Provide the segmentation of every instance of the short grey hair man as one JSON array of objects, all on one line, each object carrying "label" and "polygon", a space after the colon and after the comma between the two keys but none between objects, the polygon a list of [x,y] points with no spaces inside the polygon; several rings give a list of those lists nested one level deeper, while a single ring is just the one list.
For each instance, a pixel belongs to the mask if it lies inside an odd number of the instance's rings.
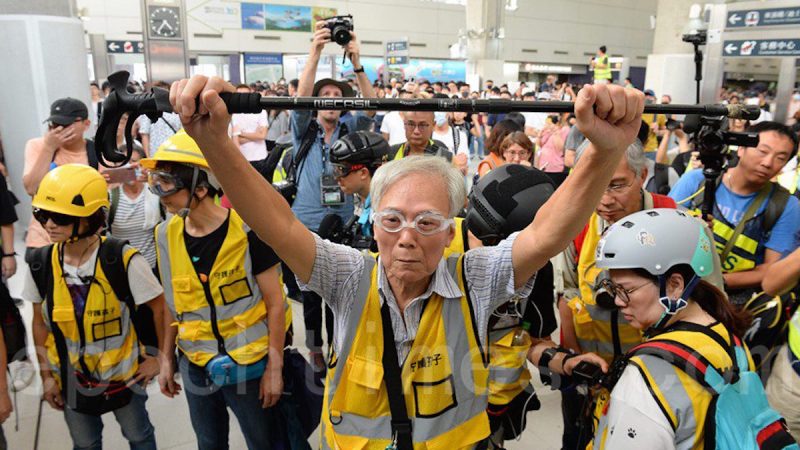
[{"label": "short grey hair man", "polygon": [[375,173],[371,182],[370,191],[372,199],[371,203],[376,207],[381,204],[381,199],[391,186],[401,179],[413,173],[427,174],[432,178],[438,178],[443,180],[447,189],[450,209],[447,213],[449,218],[454,218],[466,203],[466,192],[462,175],[460,171],[444,158],[425,156],[409,156],[401,159],[392,161],[382,165]]}]

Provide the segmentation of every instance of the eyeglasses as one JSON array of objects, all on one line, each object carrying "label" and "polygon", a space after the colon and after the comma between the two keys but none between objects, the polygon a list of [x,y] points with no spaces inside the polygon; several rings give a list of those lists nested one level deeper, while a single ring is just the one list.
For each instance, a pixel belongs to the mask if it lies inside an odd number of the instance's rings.
[{"label": "eyeglasses", "polygon": [[420,234],[426,236],[433,235],[445,229],[454,224],[454,220],[445,217],[439,213],[431,212],[425,212],[416,216],[410,224],[400,212],[392,210],[381,211],[373,212],[371,217],[372,221],[385,231],[392,233],[397,233],[401,231],[405,228],[410,228],[414,229]]},{"label": "eyeglasses", "polygon": [[530,153],[529,151],[525,150],[521,151],[505,151],[503,152],[503,156],[507,158],[518,158],[525,159],[529,157]]},{"label": "eyeglasses", "polygon": [[150,171],[148,174],[148,186],[150,191],[154,194],[160,197],[168,196],[173,194],[184,188],[184,184],[181,179],[168,172],[162,171]]},{"label": "eyeglasses", "polygon": [[622,193],[634,184],[635,180],[627,184],[613,184],[608,186],[605,190],[606,193],[614,195]]},{"label": "eyeglasses", "polygon": [[608,292],[614,294],[615,298],[620,298],[626,306],[630,303],[630,294],[643,287],[647,285],[652,283],[652,281],[648,281],[636,287],[630,289],[626,289],[620,285],[614,282],[609,279],[604,279],[598,284]]},{"label": "eyeglasses", "polygon": [[33,211],[33,216],[43,227],[51,219],[55,225],[62,226],[72,225],[77,219],[77,217],[60,213],[50,211],[39,208],[35,208]]},{"label": "eyeglasses", "polygon": [[408,129],[413,131],[416,127],[418,129],[422,132],[426,131],[427,129],[431,127],[431,124],[426,122],[415,123],[413,122],[404,122],[404,126]]},{"label": "eyeglasses", "polygon": [[347,176],[351,173],[366,167],[365,165],[361,164],[348,165],[340,164],[332,164],[333,168],[333,174],[334,178],[343,178]]}]

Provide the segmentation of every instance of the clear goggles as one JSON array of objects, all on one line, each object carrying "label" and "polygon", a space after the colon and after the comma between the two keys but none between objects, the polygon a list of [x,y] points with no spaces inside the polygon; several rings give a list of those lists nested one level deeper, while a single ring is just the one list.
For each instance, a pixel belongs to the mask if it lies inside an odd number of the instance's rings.
[{"label": "clear goggles", "polygon": [[170,173],[165,171],[148,171],[148,189],[154,194],[160,197],[169,196],[179,191],[185,187],[183,182],[181,179]]},{"label": "clear goggles", "polygon": [[385,231],[391,233],[397,233],[401,231],[405,228],[412,228],[422,235],[427,236],[433,235],[442,231],[454,225],[454,220],[434,212],[428,212],[422,213],[416,216],[413,221],[408,222],[403,215],[399,211],[391,210],[373,212],[371,217],[374,224],[378,226]]}]

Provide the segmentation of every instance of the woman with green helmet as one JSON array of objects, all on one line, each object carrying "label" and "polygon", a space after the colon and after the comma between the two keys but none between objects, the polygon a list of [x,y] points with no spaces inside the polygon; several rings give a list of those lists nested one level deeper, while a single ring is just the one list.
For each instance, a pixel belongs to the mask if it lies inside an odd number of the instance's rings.
[{"label": "woman with green helmet", "polygon": [[[594,441],[594,449],[676,449],[753,448],[739,433],[756,423],[759,442],[764,438],[783,439],[787,436],[780,416],[768,407],[761,382],[756,374],[749,351],[740,339],[747,328],[750,317],[733,309],[723,292],[701,278],[713,271],[715,248],[699,220],[675,209],[652,209],[637,212],[619,220],[608,229],[598,245],[596,259],[598,267],[609,271],[610,277],[602,281],[604,288],[613,295],[619,311],[632,326],[644,331],[646,341],[633,349],[611,369],[608,385],[613,386],[609,401],[598,409],[599,421]],[[727,386],[733,386],[739,399],[746,398],[745,404],[762,407],[758,414],[772,419],[759,425],[747,409],[738,412],[745,421],[743,427],[731,427],[729,399],[719,401]],[[767,448],[797,448],[780,445]]]}]

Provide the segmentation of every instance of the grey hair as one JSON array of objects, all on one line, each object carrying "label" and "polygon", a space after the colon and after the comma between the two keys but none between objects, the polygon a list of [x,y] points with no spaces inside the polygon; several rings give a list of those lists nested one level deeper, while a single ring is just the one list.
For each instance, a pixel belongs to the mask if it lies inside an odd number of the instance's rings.
[{"label": "grey hair", "polygon": [[[634,173],[636,177],[640,177],[646,167],[647,161],[641,141],[635,139],[633,143],[628,146],[625,156],[627,161],[628,166]],[[576,165],[590,143],[589,139],[585,139],[576,150],[575,165]]]},{"label": "grey hair", "polygon": [[454,218],[465,205],[466,201],[466,191],[463,176],[460,171],[444,158],[436,156],[409,156],[399,160],[395,160],[384,164],[376,171],[371,181],[370,191],[372,208],[376,210],[383,196],[390,187],[403,178],[411,174],[416,173],[427,175],[433,178],[442,179],[447,189],[450,209],[447,217]]}]

